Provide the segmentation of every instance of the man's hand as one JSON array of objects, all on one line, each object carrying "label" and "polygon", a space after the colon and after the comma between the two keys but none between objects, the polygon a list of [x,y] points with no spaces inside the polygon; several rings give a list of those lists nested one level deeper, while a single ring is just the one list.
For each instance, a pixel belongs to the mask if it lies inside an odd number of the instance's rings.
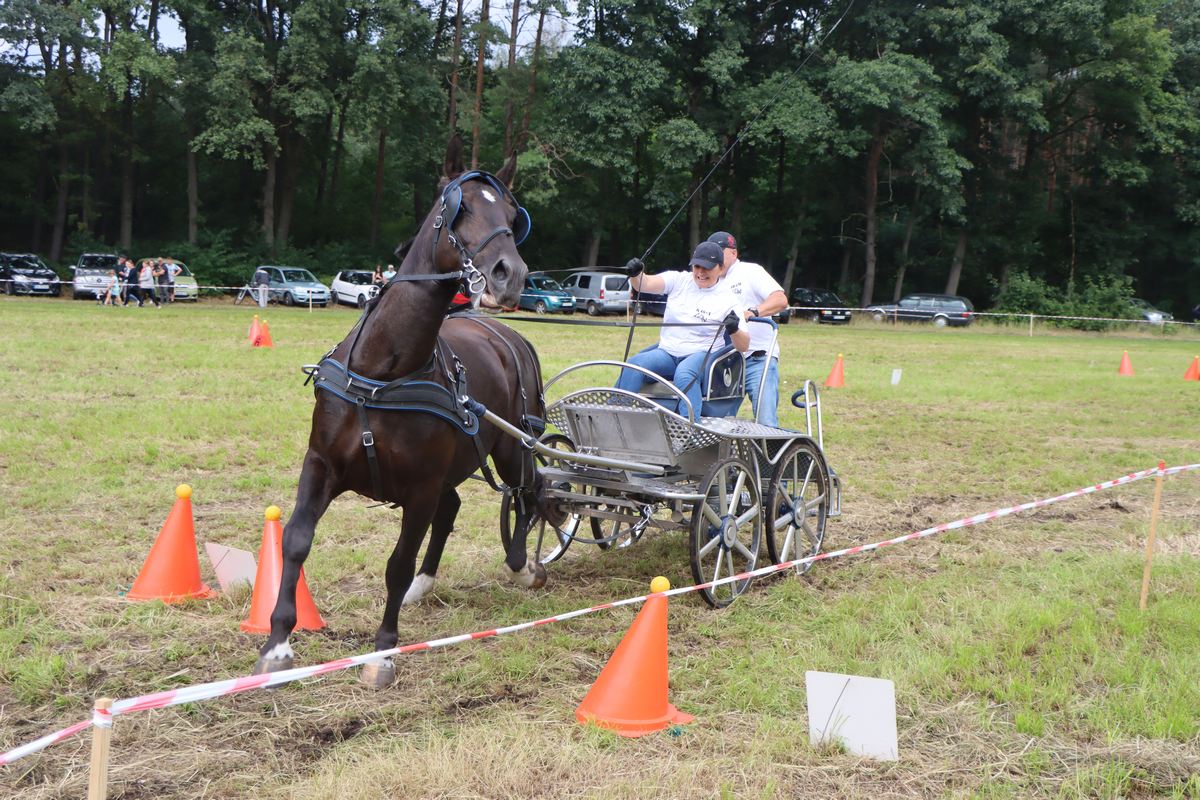
[{"label": "man's hand", "polygon": [[731,336],[737,332],[739,328],[740,320],[736,312],[730,311],[724,319],[722,324],[726,333]]},{"label": "man's hand", "polygon": [[640,258],[634,257],[629,260],[625,266],[625,271],[628,277],[632,278],[642,274],[645,268],[644,262]]}]

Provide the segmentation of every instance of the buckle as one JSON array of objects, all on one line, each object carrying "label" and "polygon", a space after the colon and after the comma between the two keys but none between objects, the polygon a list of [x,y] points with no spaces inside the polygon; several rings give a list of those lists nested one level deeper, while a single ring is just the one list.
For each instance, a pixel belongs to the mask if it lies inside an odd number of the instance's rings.
[{"label": "buckle", "polygon": [[435,229],[439,229],[443,227],[444,221],[444,217],[440,214],[435,216],[433,226]]},{"label": "buckle", "polygon": [[362,437],[363,445],[366,447],[373,447],[375,443],[373,433],[369,430],[363,432]]}]

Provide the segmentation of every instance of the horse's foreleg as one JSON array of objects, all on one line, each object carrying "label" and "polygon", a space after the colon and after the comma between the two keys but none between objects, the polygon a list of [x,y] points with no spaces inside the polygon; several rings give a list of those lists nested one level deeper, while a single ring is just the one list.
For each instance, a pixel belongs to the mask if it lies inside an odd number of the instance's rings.
[{"label": "horse's foreleg", "polygon": [[282,544],[283,566],[277,601],[271,617],[271,631],[254,668],[254,674],[291,669],[294,655],[288,641],[297,619],[295,596],[301,568],[310,550],[316,525],[335,495],[326,462],[309,451],[305,459],[300,478],[295,508],[284,530]]},{"label": "horse's foreleg", "polygon": [[401,605],[408,605],[417,603],[434,588],[436,580],[436,574],[445,545],[461,505],[460,497],[455,489],[449,489],[440,499],[432,521],[430,539],[420,569],[406,592]]},{"label": "horse's foreleg", "polygon": [[[402,599],[413,581],[417,552],[437,509],[437,503],[417,500],[405,505],[400,536],[387,564],[386,579],[387,595],[383,618],[375,638],[375,648],[376,652],[394,648],[398,641],[398,614]],[[360,681],[375,688],[386,688],[395,680],[395,666],[390,657],[364,665]],[[424,498],[433,494],[414,491],[412,496]]]}]

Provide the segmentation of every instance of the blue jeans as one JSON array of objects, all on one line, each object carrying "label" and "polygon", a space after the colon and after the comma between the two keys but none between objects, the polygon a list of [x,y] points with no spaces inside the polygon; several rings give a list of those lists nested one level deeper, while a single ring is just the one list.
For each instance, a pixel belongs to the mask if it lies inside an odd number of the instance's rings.
[{"label": "blue jeans", "polygon": [[[681,357],[673,356],[656,345],[639,352],[630,359],[629,363],[642,367],[660,376],[671,380],[687,397],[692,405],[692,421],[696,421],[700,415],[705,380],[704,369],[709,353],[700,352]],[[615,388],[633,392],[640,391],[643,385],[649,380],[640,373],[632,370],[623,369]],[[684,414],[685,408],[679,408],[677,413]]]},{"label": "blue jeans", "polygon": [[[751,357],[745,359],[745,389],[750,398],[757,419],[760,423],[774,427],[779,427],[779,419],[777,410],[779,391],[778,359],[765,356]],[[767,376],[761,399],[759,395],[759,385],[765,366],[767,370]]]}]

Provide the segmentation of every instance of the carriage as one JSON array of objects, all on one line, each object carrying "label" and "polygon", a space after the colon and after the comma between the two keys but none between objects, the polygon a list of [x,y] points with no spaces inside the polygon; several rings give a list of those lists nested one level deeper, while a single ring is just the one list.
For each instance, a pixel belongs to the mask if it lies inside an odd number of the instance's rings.
[{"label": "carriage", "polygon": [[[618,361],[594,360],[570,366],[544,384],[547,394],[570,374],[620,368],[638,370],[650,381],[637,393],[606,386],[590,386],[567,392],[547,406],[546,419],[556,430],[535,441],[502,421],[488,418],[535,450],[542,482],[542,508],[533,521],[536,560],[546,565],[560,558],[575,541],[606,549],[631,547],[650,529],[687,531],[691,572],[705,601],[716,607],[726,606],[749,587],[753,577],[729,580],[763,565],[764,548],[773,565],[818,554],[829,518],[840,515],[842,487],[824,457],[821,402],[817,386],[810,380],[791,396],[792,404],[804,411],[805,431],[777,428],[735,416],[745,392],[742,355],[729,346],[709,360],[703,406],[695,423],[688,399],[674,384],[641,367]],[[516,494],[505,493],[501,506],[500,535],[507,551],[521,501]],[[770,319],[754,319],[756,323],[776,326]],[[810,561],[795,568],[802,573],[812,565]]]}]

